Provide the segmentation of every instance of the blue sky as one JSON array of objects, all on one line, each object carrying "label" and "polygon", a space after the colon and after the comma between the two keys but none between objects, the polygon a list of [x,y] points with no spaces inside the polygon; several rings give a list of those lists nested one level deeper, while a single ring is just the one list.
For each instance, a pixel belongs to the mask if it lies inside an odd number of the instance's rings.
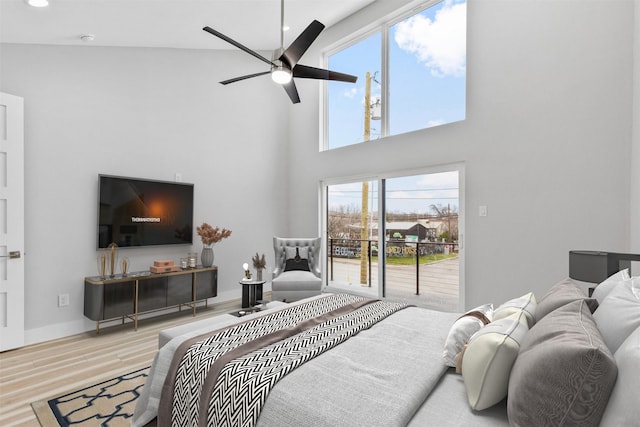
[{"label": "blue sky", "polygon": [[[458,211],[459,188],[457,171],[451,171],[420,175],[386,179],[386,206],[387,212],[413,213],[428,214],[433,213],[431,205],[446,207],[449,203],[452,209]],[[335,209],[339,206],[351,207],[353,211],[360,212],[362,184],[359,182],[329,186],[329,209]],[[378,211],[378,190],[377,181],[372,181],[369,186],[369,211]]]},{"label": "blue sky", "polygon": [[[466,73],[466,0],[446,0],[390,27],[389,39],[389,134],[393,135],[465,119]],[[382,33],[378,32],[329,57],[328,66],[332,70],[358,75],[357,84],[334,82],[328,83],[329,101],[328,132],[330,149],[362,142],[364,133],[364,109],[365,75],[368,70],[378,82],[372,81],[372,103],[381,95],[381,65]],[[449,204],[458,209],[458,172],[451,172],[391,179],[387,180],[387,210],[391,212],[411,212],[428,213],[432,204],[443,206]],[[342,204],[359,208],[361,183],[331,186],[330,207]],[[374,142],[381,137],[381,121],[371,121],[371,143],[387,143],[386,141]],[[370,209],[377,210],[377,185],[371,185]],[[427,132],[424,143],[429,144]]]},{"label": "blue sky", "polygon": [[[393,135],[465,119],[466,37],[466,1],[446,0],[389,28],[389,101],[390,107],[389,134]],[[379,82],[383,82],[381,59],[382,35],[378,32],[331,56],[328,62],[329,69],[359,76],[355,84],[339,82],[328,83],[329,101],[328,132],[330,149],[363,142],[365,75],[368,70]],[[380,138],[380,122],[372,121],[371,140]],[[380,84],[374,81],[372,85],[372,100],[381,97]]]}]

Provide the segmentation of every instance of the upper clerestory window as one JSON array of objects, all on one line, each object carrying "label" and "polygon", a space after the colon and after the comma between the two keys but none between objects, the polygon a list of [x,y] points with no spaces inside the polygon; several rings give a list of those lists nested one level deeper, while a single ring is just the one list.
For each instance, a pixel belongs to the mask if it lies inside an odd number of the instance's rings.
[{"label": "upper clerestory window", "polygon": [[328,68],[358,76],[356,84],[328,81],[325,102],[325,116],[324,149],[332,149],[426,128],[464,120],[466,112],[466,0],[445,0],[437,3],[430,2],[420,11],[389,19],[364,37],[353,41],[325,55]]}]

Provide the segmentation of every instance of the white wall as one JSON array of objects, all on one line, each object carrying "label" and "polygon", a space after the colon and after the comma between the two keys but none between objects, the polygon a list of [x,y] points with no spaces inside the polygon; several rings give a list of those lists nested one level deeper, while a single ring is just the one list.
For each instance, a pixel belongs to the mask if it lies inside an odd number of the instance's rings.
[{"label": "white wall", "polygon": [[[298,81],[302,103],[292,107],[282,90],[259,79],[224,87],[216,81],[255,70],[242,52],[2,45],[0,52],[0,90],[25,97],[26,191],[26,313],[27,341],[34,342],[95,327],[82,314],[82,277],[95,274],[95,235],[97,173],[105,173],[171,180],[177,171],[196,186],[196,223],[205,221],[235,230],[231,238],[216,247],[216,264],[220,266],[219,291],[222,298],[238,297],[239,265],[258,250],[272,259],[271,235],[315,235],[318,231],[318,183],[325,178],[414,169],[462,161],[466,168],[466,306],[505,299],[532,290],[540,295],[550,284],[567,275],[569,249],[629,250],[631,239],[640,248],[639,223],[634,216],[635,237],[630,239],[630,186],[638,195],[637,177],[631,185],[630,157],[633,137],[635,170],[639,163],[638,82],[633,92],[633,51],[640,58],[636,25],[634,46],[633,5],[638,23],[638,0],[551,1],[519,0],[470,0],[468,10],[468,82],[467,121],[389,138],[373,143],[318,154],[319,92],[317,82]],[[409,2],[405,0],[385,0],[325,31],[316,45],[329,45],[354,30]],[[192,248],[128,250],[134,269],[145,269],[154,258],[177,258]],[[70,293],[71,306],[57,308],[57,294]],[[478,205],[489,206],[489,217],[477,217]],[[301,62],[313,66],[313,51],[309,51]]]},{"label": "white wall", "polygon": [[640,215],[637,214],[640,212],[640,75],[640,0],[634,0],[634,22],[635,22],[633,39],[634,65],[633,106],[632,115],[633,119],[632,142],[631,171],[631,192],[630,196],[631,206],[630,210],[631,214],[631,250],[635,253],[640,253]]},{"label": "white wall", "polygon": [[[218,85],[219,80],[250,71],[256,62],[241,52],[215,52],[190,50],[2,45],[1,91],[25,97],[25,163],[26,201],[25,284],[27,341],[32,342],[94,328],[94,323],[83,317],[83,277],[96,274],[97,175],[101,173],[172,181],[176,172],[182,173],[183,181],[195,184],[195,224],[205,222],[233,229],[233,235],[215,247],[215,264],[219,266],[218,299],[239,298],[238,279],[242,277],[241,264],[258,251],[273,260],[272,235],[286,233],[286,171],[288,119],[289,102],[285,93],[264,78],[227,86]],[[193,248],[187,246],[121,250],[131,259],[133,271],[147,269],[153,259],[177,259],[191,250],[200,251],[201,245],[197,235]],[[70,294],[70,307],[57,308],[57,294]]]},{"label": "white wall", "polygon": [[[318,225],[305,219],[318,213],[317,194],[309,189],[326,177],[357,176],[464,161],[466,168],[466,306],[490,302],[498,303],[533,289],[540,297],[549,286],[568,275],[568,251],[572,249],[629,250],[629,213],[632,83],[633,3],[629,1],[594,1],[470,0],[468,7],[467,93],[467,119],[463,122],[392,137],[380,141],[321,153],[317,153],[318,91],[315,99],[306,98],[302,108],[292,112],[291,151],[299,161],[292,163],[291,196],[291,228],[295,234],[314,234]],[[378,19],[385,10],[378,2],[372,7],[326,31],[321,41],[328,46],[348,33],[351,22],[368,22]],[[479,205],[488,205],[489,216],[482,218],[477,215]]]}]

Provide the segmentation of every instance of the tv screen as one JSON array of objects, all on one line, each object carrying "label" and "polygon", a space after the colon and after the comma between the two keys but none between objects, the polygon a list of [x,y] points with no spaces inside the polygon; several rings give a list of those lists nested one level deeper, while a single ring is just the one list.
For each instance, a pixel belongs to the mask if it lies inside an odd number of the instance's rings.
[{"label": "tv screen", "polygon": [[149,180],[134,178],[99,175],[99,186],[98,227],[97,232],[98,248],[105,248],[113,242],[120,247],[132,247],[183,244],[192,244],[193,212],[193,184]]}]

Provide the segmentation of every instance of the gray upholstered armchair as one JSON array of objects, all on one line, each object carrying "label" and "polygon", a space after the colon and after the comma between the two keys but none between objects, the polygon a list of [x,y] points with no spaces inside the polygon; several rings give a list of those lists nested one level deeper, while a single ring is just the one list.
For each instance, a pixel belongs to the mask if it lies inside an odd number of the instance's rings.
[{"label": "gray upholstered armchair", "polygon": [[274,237],[273,242],[275,257],[275,266],[272,279],[272,299],[289,302],[320,294],[322,286],[320,266],[320,258],[321,238],[284,238]]}]

